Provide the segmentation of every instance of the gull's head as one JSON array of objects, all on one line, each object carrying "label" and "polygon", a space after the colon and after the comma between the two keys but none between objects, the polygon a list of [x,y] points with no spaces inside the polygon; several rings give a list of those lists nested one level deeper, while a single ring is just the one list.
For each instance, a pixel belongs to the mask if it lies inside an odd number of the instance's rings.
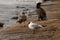
[{"label": "gull's head", "polygon": [[23,11],[21,11],[20,14],[25,14],[25,12]]},{"label": "gull's head", "polygon": [[41,0],[37,0],[36,3],[43,3],[45,1]]},{"label": "gull's head", "polygon": [[40,3],[42,2],[36,1],[36,3]]},{"label": "gull's head", "polygon": [[29,22],[32,23],[34,22]]},{"label": "gull's head", "polygon": [[29,22],[28,24],[33,24],[33,22]]}]

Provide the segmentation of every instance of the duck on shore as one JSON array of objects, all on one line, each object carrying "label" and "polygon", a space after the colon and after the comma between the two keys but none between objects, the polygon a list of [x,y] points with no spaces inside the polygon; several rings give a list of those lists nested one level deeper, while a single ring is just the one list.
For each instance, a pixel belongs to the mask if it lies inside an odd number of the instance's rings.
[{"label": "duck on shore", "polygon": [[25,14],[25,12],[20,12],[19,16],[18,17],[18,21],[17,22],[21,23],[27,20],[27,18]]},{"label": "duck on shore", "polygon": [[36,4],[36,13],[38,16],[38,21],[42,20],[43,21],[47,19],[46,11],[41,7],[41,4],[43,4],[39,1],[37,1]]}]

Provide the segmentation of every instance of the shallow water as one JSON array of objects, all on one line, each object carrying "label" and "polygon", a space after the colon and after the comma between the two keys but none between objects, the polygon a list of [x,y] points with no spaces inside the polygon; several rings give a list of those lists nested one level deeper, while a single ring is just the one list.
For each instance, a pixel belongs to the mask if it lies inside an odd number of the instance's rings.
[{"label": "shallow water", "polygon": [[[16,5],[4,5],[0,4],[0,22],[2,22],[6,24],[3,26],[6,26],[16,23],[17,20],[12,19],[10,18],[17,17],[19,13],[19,12],[23,10],[26,11],[27,11],[32,10],[33,12],[32,8],[33,10],[34,6],[24,5],[20,5],[22,4],[18,5],[20,8],[16,8],[17,5],[15,4]],[[29,10],[27,10],[27,9],[28,9]]]}]

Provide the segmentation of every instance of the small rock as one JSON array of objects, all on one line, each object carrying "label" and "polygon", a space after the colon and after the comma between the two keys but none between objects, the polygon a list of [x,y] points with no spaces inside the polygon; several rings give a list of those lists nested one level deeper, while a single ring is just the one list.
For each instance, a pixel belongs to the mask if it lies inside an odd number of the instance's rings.
[{"label": "small rock", "polygon": [[19,6],[16,6],[16,8],[19,8]]},{"label": "small rock", "polygon": [[10,19],[18,19],[18,17],[13,17]]},{"label": "small rock", "polygon": [[4,23],[0,23],[0,27],[3,27]]}]

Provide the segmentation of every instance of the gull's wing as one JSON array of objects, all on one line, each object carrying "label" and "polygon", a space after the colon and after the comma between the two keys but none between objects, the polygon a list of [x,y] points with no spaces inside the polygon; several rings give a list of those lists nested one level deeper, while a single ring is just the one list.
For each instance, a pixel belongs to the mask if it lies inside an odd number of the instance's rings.
[{"label": "gull's wing", "polygon": [[34,27],[35,29],[42,28],[38,25],[32,25],[32,27]]}]

